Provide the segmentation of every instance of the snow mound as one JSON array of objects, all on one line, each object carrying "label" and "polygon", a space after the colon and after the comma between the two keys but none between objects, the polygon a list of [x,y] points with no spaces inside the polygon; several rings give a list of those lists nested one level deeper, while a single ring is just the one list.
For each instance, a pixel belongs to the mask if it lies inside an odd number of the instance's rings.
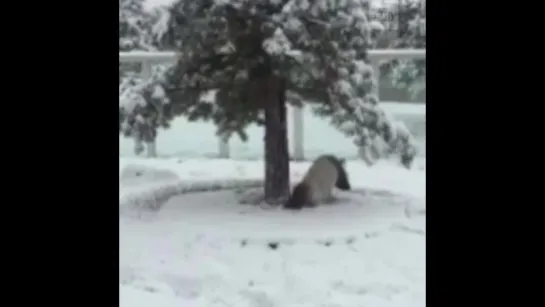
[{"label": "snow mound", "polygon": [[226,180],[201,180],[197,181],[187,180],[182,180],[170,182],[164,181],[159,183],[151,184],[144,186],[140,186],[136,189],[126,189],[125,193],[120,193],[120,212],[126,212],[126,210],[135,210],[157,211],[173,196],[190,193],[214,191],[250,187],[256,187],[264,185],[262,180],[242,179],[230,179]]},{"label": "snow mound", "polygon": [[120,212],[137,209],[144,209],[154,211],[159,210],[164,203],[173,196],[183,194],[194,192],[214,191],[226,189],[258,187],[263,185],[263,180],[243,179],[199,179],[195,180],[185,179],[181,179],[173,165],[168,169],[168,164],[163,167],[154,167],[138,164],[126,164],[120,170],[119,180],[120,182]]},{"label": "snow mound", "polygon": [[138,182],[147,183],[156,181],[173,180],[178,180],[179,176],[174,172],[167,169],[153,168],[142,165],[130,164],[123,167],[120,171],[119,180],[128,183],[134,184]]}]

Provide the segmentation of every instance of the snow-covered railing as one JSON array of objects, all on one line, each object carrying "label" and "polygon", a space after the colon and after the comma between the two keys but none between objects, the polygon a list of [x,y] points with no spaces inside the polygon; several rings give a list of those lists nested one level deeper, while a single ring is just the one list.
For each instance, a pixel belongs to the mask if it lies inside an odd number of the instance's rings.
[{"label": "snow-covered railing", "polygon": [[[134,51],[130,52],[119,52],[119,63],[141,63],[142,66],[141,71],[142,77],[145,79],[151,78],[152,68],[153,64],[171,63],[177,60],[177,53],[168,51],[164,52],[149,52]],[[426,49],[375,49],[369,50],[368,55],[370,62],[374,69],[376,79],[380,81],[380,66],[381,62],[397,59],[401,60],[424,59],[426,56]],[[304,160],[304,114],[301,108],[294,108],[293,117],[293,131],[292,140],[294,150],[292,156],[295,160]],[[229,158],[229,149],[228,142],[220,138],[219,143],[219,156],[222,158]]]}]

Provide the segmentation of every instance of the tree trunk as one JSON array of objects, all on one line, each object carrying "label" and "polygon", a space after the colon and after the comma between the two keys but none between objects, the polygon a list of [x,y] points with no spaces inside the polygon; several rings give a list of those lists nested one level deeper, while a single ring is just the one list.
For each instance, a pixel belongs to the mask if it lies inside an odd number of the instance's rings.
[{"label": "tree trunk", "polygon": [[286,90],[283,80],[271,75],[264,78],[258,87],[260,90],[262,102],[264,103],[265,123],[265,203],[272,205],[277,205],[282,204],[286,201],[290,191],[289,182],[289,158],[287,132],[286,111]]}]

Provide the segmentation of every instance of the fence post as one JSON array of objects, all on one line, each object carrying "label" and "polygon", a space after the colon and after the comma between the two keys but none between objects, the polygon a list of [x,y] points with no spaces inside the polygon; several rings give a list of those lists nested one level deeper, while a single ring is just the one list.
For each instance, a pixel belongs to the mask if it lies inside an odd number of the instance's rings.
[{"label": "fence post", "polygon": [[229,140],[227,137],[223,136],[219,136],[219,157],[222,158],[229,158],[230,155],[229,150]]},{"label": "fence post", "polygon": [[371,64],[373,69],[374,77],[376,81],[376,83],[375,94],[378,100],[379,102],[380,100],[380,96],[379,98],[380,92],[380,80],[381,76],[380,71],[380,60],[379,58],[375,58],[371,60]]},{"label": "fence post", "polygon": [[293,145],[293,160],[300,161],[304,160],[304,112],[302,104],[301,107],[295,106],[292,108],[293,112],[292,118],[293,122],[293,133],[292,137]]},{"label": "fence post", "polygon": [[[141,75],[144,80],[147,80],[151,78],[152,74],[152,65],[151,61],[147,61],[145,60],[141,62]],[[147,157],[153,157],[151,158],[157,157],[157,153],[156,142],[154,139],[152,142],[146,142]]]}]

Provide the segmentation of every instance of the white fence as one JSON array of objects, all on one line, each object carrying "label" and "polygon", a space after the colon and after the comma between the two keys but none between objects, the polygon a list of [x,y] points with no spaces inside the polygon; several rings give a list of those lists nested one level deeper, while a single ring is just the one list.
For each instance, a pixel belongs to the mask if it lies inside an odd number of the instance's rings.
[{"label": "white fence", "polygon": [[[177,58],[177,52],[119,52],[119,63],[141,63],[142,67],[141,73],[143,78],[147,79],[151,77],[152,69],[152,65],[157,64],[174,62]],[[380,62],[397,59],[403,60],[420,59],[426,58],[426,49],[375,49],[369,51],[368,55],[371,63],[374,69],[376,79],[380,81]],[[293,114],[293,130],[291,139],[293,143],[293,149],[292,158],[296,160],[304,160],[304,116],[301,108],[295,108]],[[225,158],[229,158],[229,150],[228,141],[224,140],[220,138],[219,143],[219,156]],[[148,144],[148,156],[156,156],[156,144]]]}]

